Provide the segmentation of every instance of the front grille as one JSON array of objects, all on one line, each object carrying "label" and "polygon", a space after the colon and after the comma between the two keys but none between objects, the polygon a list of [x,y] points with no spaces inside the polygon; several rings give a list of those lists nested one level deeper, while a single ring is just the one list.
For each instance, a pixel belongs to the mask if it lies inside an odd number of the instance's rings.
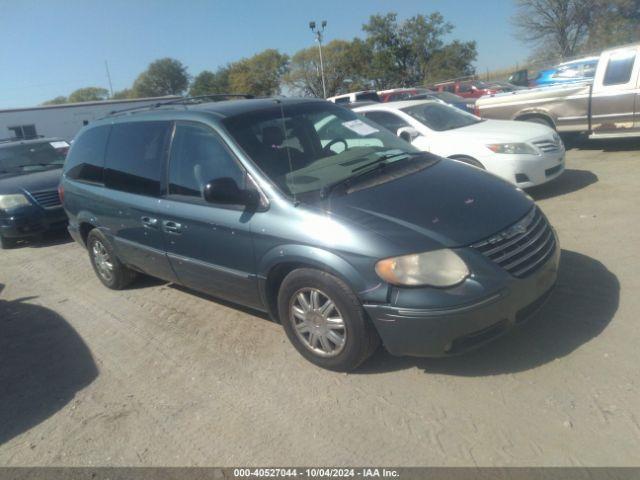
[{"label": "front grille", "polygon": [[551,140],[545,140],[541,140],[532,142],[538,149],[545,153],[557,152],[560,148],[558,143]]},{"label": "front grille", "polygon": [[60,206],[61,204],[59,196],[57,190],[46,190],[48,191],[30,192],[30,194],[39,205],[45,208],[54,208]]},{"label": "front grille", "polygon": [[538,208],[534,207],[524,218],[505,230],[471,246],[499,265],[513,275],[519,278],[523,278],[531,274],[547,260],[551,257],[556,247],[555,236],[545,216]]}]

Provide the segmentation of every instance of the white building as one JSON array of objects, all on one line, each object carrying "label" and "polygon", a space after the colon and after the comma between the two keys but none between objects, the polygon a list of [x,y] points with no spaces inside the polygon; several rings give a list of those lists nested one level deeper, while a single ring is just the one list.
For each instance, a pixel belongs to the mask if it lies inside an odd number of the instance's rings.
[{"label": "white building", "polygon": [[40,135],[47,137],[57,137],[70,141],[83,126],[112,112],[146,105],[150,105],[179,98],[175,96],[158,97],[137,99],[113,100],[52,105],[27,108],[20,108],[0,110],[0,138],[28,138]]}]

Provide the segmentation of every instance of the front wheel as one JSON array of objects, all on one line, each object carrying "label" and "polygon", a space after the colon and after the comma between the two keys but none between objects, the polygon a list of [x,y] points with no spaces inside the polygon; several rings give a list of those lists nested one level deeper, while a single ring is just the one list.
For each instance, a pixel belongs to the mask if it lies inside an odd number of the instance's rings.
[{"label": "front wheel", "polygon": [[448,158],[458,161],[475,167],[480,169],[485,170],[485,168],[483,164],[474,158],[472,157],[461,155],[455,155]]},{"label": "front wheel", "polygon": [[375,350],[379,344],[379,337],[368,319],[364,310],[354,293],[341,279],[322,271],[304,268],[295,270],[286,276],[281,285],[278,296],[278,308],[281,322],[289,339],[297,350],[308,360],[320,367],[336,371],[350,371],[362,364]]}]

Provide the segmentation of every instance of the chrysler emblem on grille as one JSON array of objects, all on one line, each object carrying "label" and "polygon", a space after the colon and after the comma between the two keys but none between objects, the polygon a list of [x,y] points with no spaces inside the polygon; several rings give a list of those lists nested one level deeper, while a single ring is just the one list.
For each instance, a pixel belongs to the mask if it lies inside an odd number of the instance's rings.
[{"label": "chrysler emblem on grille", "polygon": [[528,227],[533,219],[535,213],[535,209],[523,219],[519,222],[505,230],[495,235],[487,240],[487,243],[492,244],[498,243],[503,240],[506,240],[518,235],[521,235],[527,232]]}]

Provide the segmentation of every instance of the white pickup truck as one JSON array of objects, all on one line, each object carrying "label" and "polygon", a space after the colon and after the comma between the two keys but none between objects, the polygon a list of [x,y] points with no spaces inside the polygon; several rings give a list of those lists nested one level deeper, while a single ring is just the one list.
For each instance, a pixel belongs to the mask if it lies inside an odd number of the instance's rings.
[{"label": "white pickup truck", "polygon": [[633,44],[604,51],[599,58],[595,76],[592,82],[578,82],[564,85],[523,90],[481,97],[476,103],[476,114],[484,118],[521,120],[547,124],[562,133],[574,132],[576,133],[587,132],[590,138],[610,138],[640,136],[640,44]]}]

